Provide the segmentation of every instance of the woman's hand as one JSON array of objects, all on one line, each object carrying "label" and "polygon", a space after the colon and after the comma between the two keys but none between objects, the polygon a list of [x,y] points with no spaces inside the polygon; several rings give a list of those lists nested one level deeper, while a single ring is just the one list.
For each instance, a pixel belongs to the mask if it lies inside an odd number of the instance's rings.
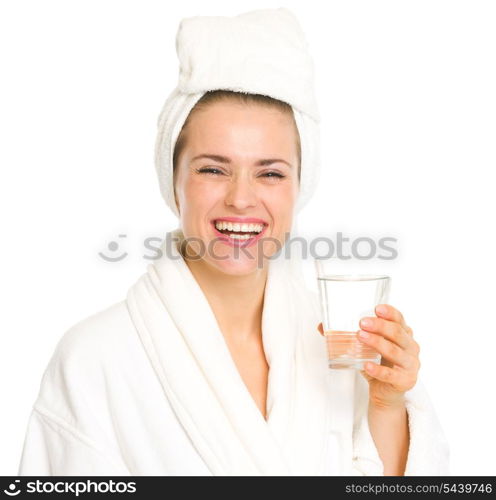
[{"label": "woman's hand", "polygon": [[[420,366],[419,355],[420,348],[418,344],[413,338],[413,331],[406,323],[400,311],[387,304],[380,304],[375,309],[376,317],[362,318],[360,325],[361,329],[358,334],[358,340],[371,347],[381,354],[382,359],[380,365],[371,362],[367,362],[362,373],[369,383],[369,404],[374,407],[383,409],[400,407],[404,405],[404,393],[415,386]],[[319,324],[318,329],[323,334],[322,324]]]}]

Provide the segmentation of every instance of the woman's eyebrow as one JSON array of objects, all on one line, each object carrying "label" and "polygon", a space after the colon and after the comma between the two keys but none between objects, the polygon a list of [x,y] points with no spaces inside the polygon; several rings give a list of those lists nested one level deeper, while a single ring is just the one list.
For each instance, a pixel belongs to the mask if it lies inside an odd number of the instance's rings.
[{"label": "woman's eyebrow", "polygon": [[[231,159],[227,157],[221,155],[209,154],[201,154],[192,158],[191,162],[200,159],[209,159],[221,163],[231,163]],[[284,163],[290,167],[293,166],[288,162],[286,160],[274,158],[270,158],[268,159],[262,159],[257,161],[256,164],[258,166],[265,166],[269,165],[273,163],[277,163],[279,162]]]}]

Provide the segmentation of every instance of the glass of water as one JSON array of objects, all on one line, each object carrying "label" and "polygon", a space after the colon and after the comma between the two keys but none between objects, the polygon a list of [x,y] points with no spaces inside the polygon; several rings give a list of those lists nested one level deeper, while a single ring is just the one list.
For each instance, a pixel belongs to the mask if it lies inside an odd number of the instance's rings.
[{"label": "glass of water", "polygon": [[368,275],[362,274],[336,275],[329,272],[334,262],[328,260],[315,259],[316,265],[324,332],[327,344],[329,367],[334,369],[351,368],[364,370],[364,363],[368,361],[380,364],[381,360],[380,354],[372,348],[361,342],[357,336],[360,319],[366,316],[375,317],[375,305],[387,303],[391,281],[390,277],[383,275]]}]

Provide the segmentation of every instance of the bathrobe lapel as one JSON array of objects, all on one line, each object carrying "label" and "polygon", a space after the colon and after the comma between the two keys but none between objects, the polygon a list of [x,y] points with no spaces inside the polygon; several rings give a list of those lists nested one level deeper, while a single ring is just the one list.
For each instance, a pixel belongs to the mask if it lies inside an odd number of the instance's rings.
[{"label": "bathrobe lapel", "polygon": [[[128,292],[127,302],[132,320],[168,399],[198,452],[214,475],[270,475],[317,474],[322,466],[321,460],[326,444],[325,436],[329,425],[324,349],[321,343],[316,347],[315,317],[296,284],[292,282],[282,259],[271,262],[265,291],[262,330],[264,349],[270,369],[267,402],[268,421],[264,419],[244,383],[234,363],[209,303],[178,251],[172,244],[172,254],[157,260]],[[171,235],[183,238],[179,229]]]}]

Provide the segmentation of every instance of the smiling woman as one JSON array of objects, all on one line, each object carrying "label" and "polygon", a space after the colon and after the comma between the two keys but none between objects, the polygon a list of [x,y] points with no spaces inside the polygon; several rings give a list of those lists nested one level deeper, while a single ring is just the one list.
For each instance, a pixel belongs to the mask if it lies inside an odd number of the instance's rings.
[{"label": "smiling woman", "polygon": [[159,117],[155,162],[162,195],[180,223],[167,236],[173,236],[172,252],[165,251],[129,289],[126,299],[75,324],[61,339],[46,371],[30,420],[19,474],[23,475],[445,475],[449,450],[425,389],[417,382],[418,346],[401,313],[391,306],[376,311],[380,317],[361,327],[371,333],[364,339],[382,353],[386,362],[365,372],[329,370],[324,339],[318,334],[320,315],[318,297],[300,279],[298,259],[279,252],[293,230],[295,217],[312,196],[318,179],[318,113],[313,86],[313,66],[299,22],[286,8],[251,11],[234,17],[195,17],[181,20],[176,45],[181,65],[179,84],[167,100]]}]

